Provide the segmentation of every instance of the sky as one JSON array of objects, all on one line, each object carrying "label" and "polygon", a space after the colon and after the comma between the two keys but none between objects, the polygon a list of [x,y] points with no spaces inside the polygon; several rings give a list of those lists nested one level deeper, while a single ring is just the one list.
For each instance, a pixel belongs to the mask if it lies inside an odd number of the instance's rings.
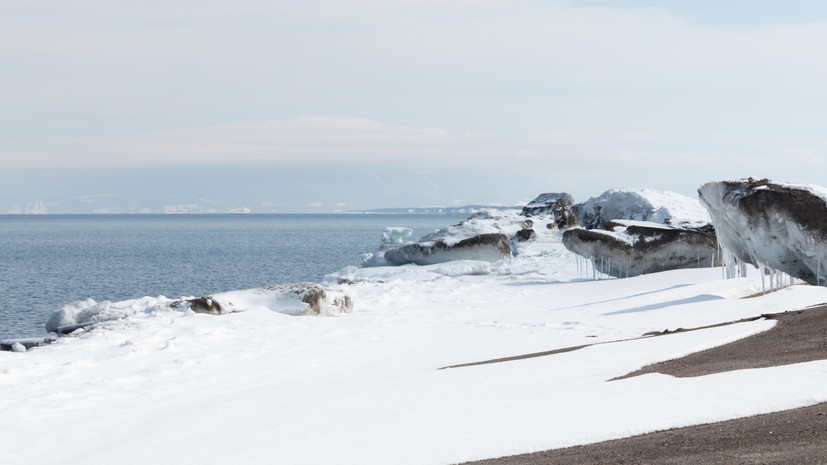
[{"label": "sky", "polygon": [[827,60],[827,1],[762,1],[552,0],[536,1],[450,0],[385,1],[175,0],[1,0],[0,15],[0,213],[275,212],[329,213],[388,207],[458,206],[468,204],[519,205],[544,192],[571,192],[579,202],[611,188],[656,188],[693,196],[704,182],[752,176],[827,186]]}]

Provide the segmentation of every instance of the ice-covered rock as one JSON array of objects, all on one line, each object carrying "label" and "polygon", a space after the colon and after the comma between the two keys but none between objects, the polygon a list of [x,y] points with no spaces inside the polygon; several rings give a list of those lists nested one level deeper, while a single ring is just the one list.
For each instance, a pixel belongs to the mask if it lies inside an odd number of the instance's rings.
[{"label": "ice-covered rock", "polygon": [[596,270],[601,273],[616,277],[626,277],[674,269],[717,266],[721,263],[715,236],[704,232],[655,223],[617,220],[604,223],[602,229],[588,229],[577,228],[566,231],[562,238],[564,246],[569,250],[592,261]]},{"label": "ice-covered rock", "polygon": [[281,313],[293,315],[336,315],[350,312],[353,305],[351,297],[339,291],[327,290],[322,286],[314,283],[293,283],[239,291],[233,291],[190,299],[184,299],[171,303],[172,308],[188,308],[196,313],[219,314],[230,313],[248,310],[254,308],[264,308]]},{"label": "ice-covered rock", "polygon": [[575,205],[571,207],[580,225],[588,229],[599,228],[605,222],[618,219],[625,220],[645,221],[696,229],[702,228],[709,223],[708,214],[697,200],[677,193],[650,189],[611,189],[596,197]]},{"label": "ice-covered rock", "polygon": [[765,179],[757,180],[750,178],[746,179],[706,183],[699,188],[700,201],[710,212],[718,239],[724,249],[742,262],[780,271],[814,285],[827,283],[827,204],[827,189],[815,185],[782,183]]},{"label": "ice-covered rock", "polygon": [[459,223],[438,229],[424,235],[418,242],[425,242],[440,241],[450,246],[467,239],[484,234],[503,234],[510,239],[515,237],[518,232],[526,228],[525,218],[520,216],[517,210],[499,210],[487,209],[476,213]]},{"label": "ice-covered rock", "polygon": [[542,215],[548,215],[553,216],[555,224],[558,229],[567,229],[578,225],[577,219],[572,210],[575,200],[571,194],[565,193],[545,193],[540,195],[527,205],[525,206],[520,214],[527,217]]},{"label": "ice-covered rock", "polygon": [[51,314],[45,325],[46,331],[61,334],[67,334],[78,329],[92,325],[105,322],[119,320],[125,316],[118,306],[109,301],[104,301],[99,303],[92,299],[88,299],[71,303],[56,311]]},{"label": "ice-covered rock", "polygon": [[508,237],[500,233],[487,233],[473,236],[455,242],[444,239],[420,242],[385,251],[384,258],[390,265],[401,265],[413,263],[419,265],[430,265],[457,260],[478,260],[492,262],[512,256]]}]

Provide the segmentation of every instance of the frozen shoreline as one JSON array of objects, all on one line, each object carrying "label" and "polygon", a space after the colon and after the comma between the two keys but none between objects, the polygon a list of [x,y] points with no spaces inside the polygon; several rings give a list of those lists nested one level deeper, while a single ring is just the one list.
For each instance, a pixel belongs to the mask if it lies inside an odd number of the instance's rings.
[{"label": "frozen shoreline", "polygon": [[652,331],[702,326],[804,307],[827,300],[825,287],[795,286],[752,299],[740,299],[761,291],[760,276],[722,281],[719,268],[679,270],[624,279],[587,280],[578,276],[577,260],[563,248],[556,231],[521,245],[517,256],[488,265],[488,275],[467,263],[428,267],[406,266],[351,270],[354,284],[327,284],[353,296],[353,313],[336,317],[293,316],[259,308],[218,316],[162,309],[131,302],[132,314],[108,327],[25,353],[0,352],[0,410],[13,427],[3,439],[13,446],[0,448],[2,462],[45,463],[58,455],[67,463],[144,463],[162,458],[182,463],[220,463],[241,458],[247,463],[335,463],[360,463],[443,464],[550,449],[808,405],[827,400],[827,362],[821,361],[682,379],[653,374],[607,383],[611,379],[647,365],[728,343],[772,328],[772,322],[758,321],[665,336],[598,345],[558,355],[447,371],[439,367],[606,341],[635,338]]}]

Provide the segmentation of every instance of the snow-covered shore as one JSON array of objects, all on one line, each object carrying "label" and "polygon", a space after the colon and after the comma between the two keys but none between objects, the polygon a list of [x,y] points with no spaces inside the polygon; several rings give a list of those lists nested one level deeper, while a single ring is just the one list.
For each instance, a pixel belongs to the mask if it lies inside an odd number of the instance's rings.
[{"label": "snow-covered shore", "polygon": [[[616,381],[607,381],[647,365],[723,344],[772,328],[773,322],[762,320],[639,340],[647,332],[691,328],[805,307],[827,301],[827,288],[798,285],[750,299],[741,299],[762,291],[761,276],[723,280],[720,268],[677,270],[625,279],[587,280],[581,262],[563,247],[558,232],[551,230],[517,246],[517,256],[492,263],[467,261],[436,265],[345,269],[330,276],[329,290],[346,292],[353,300],[353,312],[336,317],[299,316],[276,312],[262,306],[223,315],[206,315],[162,305],[166,298],[146,298],[118,304],[129,316],[106,322],[108,327],[22,353],[0,352],[0,411],[6,427],[0,438],[1,463],[143,463],[418,464],[444,464],[573,445],[814,404],[827,400],[827,361],[682,378],[652,374]],[[439,370],[446,366],[603,342],[583,349],[517,361]]]}]

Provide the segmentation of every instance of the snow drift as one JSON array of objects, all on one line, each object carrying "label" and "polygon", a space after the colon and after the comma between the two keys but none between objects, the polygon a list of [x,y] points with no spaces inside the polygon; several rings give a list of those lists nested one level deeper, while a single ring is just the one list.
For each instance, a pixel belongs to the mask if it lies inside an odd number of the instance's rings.
[{"label": "snow drift", "polygon": [[45,326],[47,331],[62,334],[67,334],[82,328],[113,325],[132,316],[145,315],[161,311],[190,311],[215,315],[239,312],[256,309],[263,309],[289,315],[312,315],[331,316],[350,312],[353,306],[350,296],[340,291],[331,290],[314,283],[296,283],[220,293],[196,298],[169,299],[163,296],[155,298],[149,297],[118,302],[103,301],[99,303],[90,298],[67,305],[51,314]]}]

